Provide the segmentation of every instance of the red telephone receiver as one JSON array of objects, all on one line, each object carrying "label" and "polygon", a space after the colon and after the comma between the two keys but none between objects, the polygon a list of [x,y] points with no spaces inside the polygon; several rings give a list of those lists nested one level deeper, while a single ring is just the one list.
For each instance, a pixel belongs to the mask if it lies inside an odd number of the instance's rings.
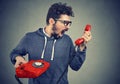
[{"label": "red telephone receiver", "polygon": [[[76,47],[77,46],[81,46],[79,45],[81,44],[84,42],[84,38],[78,38],[75,42]],[[91,25],[89,24],[87,24],[84,31],[90,31],[91,29]]]}]

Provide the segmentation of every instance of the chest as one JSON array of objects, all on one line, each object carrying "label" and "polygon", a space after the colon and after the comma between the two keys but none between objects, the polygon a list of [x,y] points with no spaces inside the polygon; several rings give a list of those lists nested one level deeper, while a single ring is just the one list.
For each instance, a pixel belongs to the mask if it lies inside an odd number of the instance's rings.
[{"label": "chest", "polygon": [[[50,60],[53,53],[54,53],[54,60],[59,60],[57,59],[61,60],[68,59],[70,51],[70,45],[68,41],[64,40],[64,41],[60,39],[58,41],[57,39],[55,43],[54,44],[54,40],[47,40],[46,45],[44,39],[40,39],[36,41],[34,40],[30,43],[28,51],[29,53],[29,59],[41,59],[42,54],[44,51],[44,59],[48,61]],[[53,50],[54,48],[54,52]]]}]

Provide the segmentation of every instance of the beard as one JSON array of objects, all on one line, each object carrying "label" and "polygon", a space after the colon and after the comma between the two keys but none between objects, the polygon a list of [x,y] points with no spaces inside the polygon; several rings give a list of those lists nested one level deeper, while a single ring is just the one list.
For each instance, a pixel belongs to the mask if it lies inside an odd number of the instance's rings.
[{"label": "beard", "polygon": [[[60,30],[62,31],[58,33],[58,30],[55,24],[54,24],[52,29],[53,31],[52,36],[56,39],[57,39],[63,35],[67,30],[68,32],[68,28],[66,28],[62,30]],[[60,34],[61,34],[61,35],[60,36]]]},{"label": "beard", "polygon": [[61,31],[61,34],[63,34],[68,31],[68,28],[64,29]]},{"label": "beard", "polygon": [[[58,31],[58,30],[55,24],[54,23],[52,30],[53,30],[53,33],[59,34],[57,33]],[[62,29],[60,33],[59,31],[59,33],[63,34],[67,31],[68,31],[69,28],[64,28],[66,29]]]}]

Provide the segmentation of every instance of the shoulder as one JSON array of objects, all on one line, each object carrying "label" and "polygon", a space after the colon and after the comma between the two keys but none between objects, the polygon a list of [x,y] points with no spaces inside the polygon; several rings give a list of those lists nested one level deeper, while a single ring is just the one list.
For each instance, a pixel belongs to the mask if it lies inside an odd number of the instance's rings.
[{"label": "shoulder", "polygon": [[30,37],[35,35],[37,33],[33,32],[29,32],[25,34],[26,37]]},{"label": "shoulder", "polygon": [[64,38],[69,41],[72,41],[71,37],[69,35],[65,34],[64,33],[63,38]]},{"label": "shoulder", "polygon": [[23,35],[22,40],[29,40],[27,41],[34,39],[32,38],[36,37],[35,31],[33,32],[28,32]]},{"label": "shoulder", "polygon": [[25,37],[30,38],[32,38],[38,36],[38,33],[41,28],[39,29],[31,32],[27,32],[25,35]]}]

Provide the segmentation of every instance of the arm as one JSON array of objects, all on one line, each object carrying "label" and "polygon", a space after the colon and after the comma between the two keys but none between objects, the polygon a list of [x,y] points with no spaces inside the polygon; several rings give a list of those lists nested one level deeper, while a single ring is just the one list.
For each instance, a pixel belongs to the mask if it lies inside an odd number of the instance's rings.
[{"label": "arm", "polygon": [[10,58],[12,63],[16,65],[14,66],[17,67],[22,63],[26,63],[25,59],[22,57],[27,54],[27,47],[26,49],[27,43],[27,38],[28,37],[24,36],[16,47],[15,50],[14,48],[10,54]]},{"label": "arm", "polygon": [[72,42],[71,41],[71,46],[72,46],[70,51],[71,53],[70,52],[70,57],[71,63],[70,61],[70,66],[72,69],[77,71],[78,70],[79,70],[85,60],[86,54],[86,43],[91,40],[92,36],[91,37],[91,32],[89,31],[85,31],[82,37],[83,39],[84,37],[84,43],[80,44],[77,49],[77,52],[75,49]]},{"label": "arm", "polygon": [[85,60],[86,56],[86,46],[81,46],[76,48],[78,49],[76,51],[75,48],[72,44],[71,48],[70,52],[71,50],[70,56],[70,60],[69,64],[72,69],[76,71],[80,69]]}]

